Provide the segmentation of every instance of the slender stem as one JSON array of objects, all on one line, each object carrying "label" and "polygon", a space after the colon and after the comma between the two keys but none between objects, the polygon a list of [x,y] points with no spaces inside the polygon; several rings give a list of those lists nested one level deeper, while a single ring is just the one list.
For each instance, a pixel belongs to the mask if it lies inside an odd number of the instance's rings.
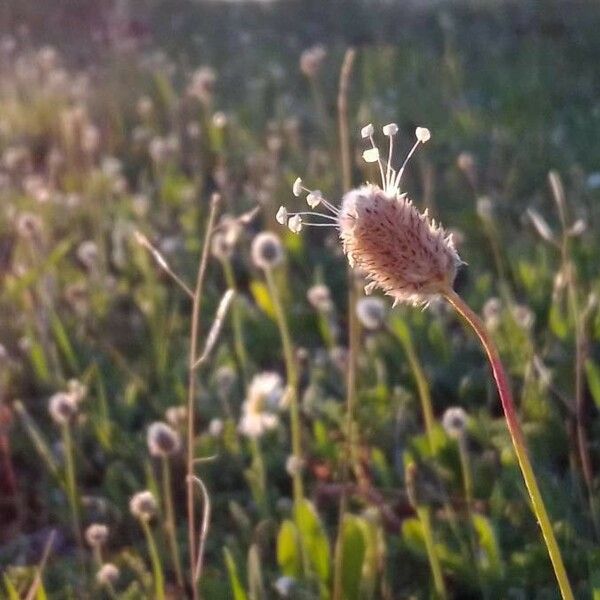
[{"label": "slender stem", "polygon": [[[248,380],[248,360],[243,332],[242,317],[239,301],[236,295],[231,308],[232,314],[232,325],[235,350],[244,382],[246,384]],[[222,259],[222,264],[225,278],[228,289],[232,289],[237,292],[237,288],[234,274],[231,262],[228,258]]]},{"label": "slender stem", "polygon": [[165,600],[164,587],[164,576],[161,562],[153,535],[147,519],[141,518],[140,522],[144,531],[151,560],[152,565],[156,600]]},{"label": "slender stem", "polygon": [[73,442],[70,423],[65,423],[62,427],[62,432],[65,460],[67,493],[69,501],[73,531],[81,558],[83,555],[83,543],[81,531],[81,526],[79,510],[79,500],[77,491],[75,470]]},{"label": "slender stem", "polygon": [[436,552],[435,545],[431,523],[429,508],[421,505],[416,507],[417,516],[421,524],[428,558],[433,577],[436,594],[440,600],[447,598],[447,594],[441,566]]},{"label": "slender stem", "polygon": [[266,517],[268,513],[266,498],[266,476],[263,457],[259,442],[257,438],[251,438],[250,445],[252,456],[252,467],[253,475],[256,479],[253,481],[255,492],[257,496],[255,500],[263,516]]},{"label": "slender stem", "polygon": [[466,436],[463,432],[458,439],[458,443],[464,489],[468,513],[469,515],[469,520],[471,520],[473,500],[473,486],[470,465],[469,454],[467,446]]},{"label": "slender stem", "polygon": [[474,312],[454,290],[449,289],[443,294],[447,300],[472,328],[479,338],[485,350],[493,372],[509,431],[515,451],[531,501],[533,509],[541,528],[548,551],[562,595],[565,600],[574,600],[560,551],[528,456],[525,439],[519,421],[508,380],[495,345],[478,315]]},{"label": "slender stem", "polygon": [[[290,425],[292,441],[292,453],[301,465],[302,458],[300,420],[298,401],[298,376],[292,341],[285,313],[281,301],[278,288],[271,269],[266,269],[265,274],[268,288],[274,307],[278,326],[282,343],[286,368],[290,408]],[[301,471],[296,471],[293,476],[294,500],[295,507],[298,508],[303,498],[303,485]]]},{"label": "slender stem", "polygon": [[184,583],[180,557],[176,534],[176,524],[173,504],[173,500],[171,480],[171,471],[168,456],[161,457],[162,475],[163,498],[165,509],[166,529],[170,547],[171,557],[176,576],[176,580],[179,587],[183,589]]},{"label": "slender stem", "polygon": [[198,591],[194,576],[196,559],[194,496],[193,478],[194,474],[194,415],[196,388],[196,370],[195,365],[197,357],[203,287],[210,246],[210,240],[214,225],[219,198],[216,193],[212,198],[201,257],[199,264],[194,294],[191,320],[188,382],[187,415],[187,504],[190,576],[193,599],[198,600]]},{"label": "slender stem", "polygon": [[417,354],[414,348],[410,334],[407,329],[407,336],[394,334],[401,344],[407,357],[417,388],[421,404],[426,433],[432,455],[435,453],[435,438],[434,433],[435,421],[430,390],[428,382]]},{"label": "slender stem", "polygon": [[[356,359],[359,340],[359,326],[356,314],[356,293],[353,273],[349,268],[348,273],[348,336],[349,340],[348,355],[348,368],[346,382],[346,412],[345,431],[347,450],[342,457],[340,478],[342,482],[342,492],[340,499],[338,522],[338,532],[334,552],[333,600],[341,600],[343,593],[342,579],[343,537],[343,526],[347,505],[346,481],[348,478],[350,462],[353,454],[353,416],[356,397]],[[350,190],[352,186],[351,155],[350,139],[348,123],[348,90],[356,53],[356,49],[350,48],[346,51],[340,74],[337,103],[342,180],[343,190]]]}]

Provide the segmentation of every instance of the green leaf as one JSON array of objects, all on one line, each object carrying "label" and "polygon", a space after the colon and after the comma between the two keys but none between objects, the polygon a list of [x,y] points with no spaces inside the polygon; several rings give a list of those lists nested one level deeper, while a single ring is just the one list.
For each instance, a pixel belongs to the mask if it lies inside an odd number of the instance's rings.
[{"label": "green leaf", "polygon": [[403,521],[402,526],[402,539],[413,553],[424,555],[426,551],[423,532],[421,522],[416,518],[410,518]]},{"label": "green leaf", "polygon": [[228,548],[226,546],[223,551],[233,594],[233,600],[249,600],[246,593],[240,582],[236,565],[232,555]]},{"label": "green leaf", "polygon": [[8,596],[8,600],[20,600],[20,596],[17,590],[14,585],[8,577],[7,575],[4,575],[4,585],[6,589]]},{"label": "green leaf", "polygon": [[348,515],[344,518],[342,538],[342,583],[344,594],[344,598],[348,600],[358,600],[360,597],[363,563],[365,558],[366,544],[362,529],[357,518]]},{"label": "green leaf", "polygon": [[491,522],[485,516],[478,514],[473,514],[472,521],[473,525],[478,537],[479,545],[485,553],[485,561],[483,566],[495,576],[500,576],[503,569],[498,543]]},{"label": "green leaf", "polygon": [[68,364],[69,368],[73,373],[77,373],[81,370],[74,350],[71,344],[67,333],[58,315],[54,314],[51,317],[51,326],[54,338],[61,352]]},{"label": "green leaf", "polygon": [[559,306],[556,303],[551,306],[549,313],[549,326],[554,335],[558,338],[562,340],[566,338],[568,334],[569,326],[568,321],[561,313]]},{"label": "green leaf", "polygon": [[250,289],[256,303],[267,316],[274,320],[276,319],[276,313],[275,308],[270,296],[267,286],[262,282],[254,280],[250,284]]},{"label": "green leaf", "polygon": [[298,532],[294,523],[290,520],[285,520],[280,527],[277,539],[277,561],[284,575],[297,578],[301,575],[302,564],[299,545]]},{"label": "green leaf", "polygon": [[585,360],[585,370],[587,378],[588,387],[596,405],[596,406],[600,408],[600,368],[590,359]]},{"label": "green leaf", "polygon": [[296,521],[301,537],[301,542],[304,546],[312,566],[317,575],[322,582],[327,582],[329,577],[330,567],[330,554],[329,543],[323,527],[318,515],[312,503],[305,499],[297,506],[296,515]]}]

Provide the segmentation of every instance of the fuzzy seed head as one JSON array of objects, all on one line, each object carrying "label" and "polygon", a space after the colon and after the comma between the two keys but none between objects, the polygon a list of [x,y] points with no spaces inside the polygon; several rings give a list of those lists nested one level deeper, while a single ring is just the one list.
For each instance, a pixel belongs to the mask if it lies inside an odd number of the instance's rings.
[{"label": "fuzzy seed head", "polygon": [[465,434],[468,416],[466,412],[461,407],[450,407],[445,412],[442,419],[442,424],[449,437],[458,438]]},{"label": "fuzzy seed head", "polygon": [[369,298],[362,298],[357,301],[356,308],[356,312],[358,319],[364,328],[370,330],[376,330],[381,328],[385,320],[386,314],[386,307],[385,303],[381,298],[375,297]]},{"label": "fuzzy seed head", "polygon": [[138,519],[148,521],[156,514],[158,507],[157,502],[153,494],[148,489],[135,494],[130,500],[129,505],[131,514]]},{"label": "fuzzy seed head", "polygon": [[147,443],[150,454],[156,457],[166,457],[175,453],[181,448],[181,442],[179,434],[167,424],[163,422],[157,421],[150,425],[147,432]]},{"label": "fuzzy seed head", "polygon": [[110,563],[106,563],[96,572],[96,579],[97,583],[101,586],[115,585],[119,578],[120,574],[120,570],[114,564]]},{"label": "fuzzy seed head", "polygon": [[433,297],[451,287],[461,261],[456,251],[451,237],[424,213],[420,213],[408,198],[402,195],[390,196],[375,185],[366,185],[345,194],[339,219],[341,243],[351,266],[361,269],[374,284],[398,302],[425,304]]},{"label": "fuzzy seed head", "polygon": [[85,534],[85,538],[87,543],[93,548],[102,546],[106,543],[108,536],[109,531],[107,526],[103,524],[94,523],[87,527]]},{"label": "fuzzy seed head", "polygon": [[270,232],[261,232],[254,238],[251,249],[252,262],[259,268],[266,270],[274,267],[278,265],[283,261],[284,255],[282,244],[278,236]]},{"label": "fuzzy seed head", "polygon": [[77,413],[78,407],[77,399],[74,394],[66,392],[58,392],[49,398],[48,410],[53,421],[58,425],[65,425],[72,421]]}]

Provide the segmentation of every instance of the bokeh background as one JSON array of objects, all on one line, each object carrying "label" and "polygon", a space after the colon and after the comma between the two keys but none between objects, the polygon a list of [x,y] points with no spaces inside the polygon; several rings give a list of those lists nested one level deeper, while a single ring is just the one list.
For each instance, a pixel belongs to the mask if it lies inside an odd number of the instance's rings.
[{"label": "bokeh background", "polygon": [[[600,9],[596,2],[408,1],[311,0],[274,2],[4,0],[0,13],[0,597],[26,597],[39,566],[43,582],[34,593],[46,598],[157,598],[157,572],[163,572],[166,597],[183,598],[190,590],[179,584],[171,543],[173,531],[185,571],[188,563],[185,497],[185,411],[188,361],[191,301],[148,251],[148,244],[193,289],[213,192],[222,196],[203,291],[201,348],[225,289],[237,291],[214,349],[197,375],[195,456],[209,458],[196,469],[208,489],[212,511],[200,590],[205,598],[522,598],[558,598],[552,569],[530,508],[485,358],[473,337],[446,307],[434,302],[427,310],[363,301],[360,277],[350,275],[334,230],[309,229],[296,236],[275,221],[278,206],[301,210],[290,188],[298,175],[337,205],[347,189],[378,176],[362,159],[361,126],[398,123],[397,161],[411,148],[416,125],[431,128],[432,138],[414,157],[402,181],[407,192],[451,231],[463,261],[455,286],[487,323],[506,363],[537,473],[577,597],[600,597],[598,502],[600,363],[598,201],[600,197]],[[292,464],[286,365],[277,313],[279,302],[290,330],[298,379],[302,464]],[[351,162],[350,185],[343,180],[338,112],[340,70],[350,47],[356,52],[348,74],[347,115]],[[251,254],[252,241],[265,230],[279,237],[285,258],[267,276]],[[159,506],[150,528],[159,555],[152,556],[144,529],[128,508],[132,494],[151,489]],[[164,460],[148,447],[148,427],[155,421],[167,421],[181,444]],[[94,549],[81,535],[92,522],[108,526],[108,539]],[[304,481],[302,518],[293,512],[291,470]],[[459,433],[441,423],[447,408],[460,406],[466,413]],[[424,386],[431,398],[434,420],[426,429],[422,411]],[[109,585],[95,575],[109,561],[120,573]],[[348,453],[348,385],[356,398]],[[353,322],[360,338],[355,357],[347,351]],[[432,551],[443,574],[443,591],[433,579]],[[48,410],[60,393],[66,414]],[[168,526],[168,495],[173,503],[175,530]],[[355,383],[346,378],[353,357],[357,365]],[[249,411],[257,418],[249,429],[243,418]],[[342,498],[347,518],[338,519]]]}]

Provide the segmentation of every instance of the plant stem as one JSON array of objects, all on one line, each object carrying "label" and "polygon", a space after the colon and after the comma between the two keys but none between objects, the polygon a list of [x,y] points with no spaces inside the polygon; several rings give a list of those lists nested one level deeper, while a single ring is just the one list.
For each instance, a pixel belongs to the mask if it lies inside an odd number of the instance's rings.
[{"label": "plant stem", "polygon": [[[342,493],[340,499],[338,522],[338,530],[334,553],[333,600],[342,600],[343,588],[342,574],[343,544],[343,527],[347,504],[346,480],[348,479],[349,469],[353,454],[353,416],[356,397],[356,358],[359,339],[359,326],[356,314],[356,294],[353,271],[348,269],[348,369],[346,381],[346,410],[345,431],[347,450],[342,457],[340,478],[342,482]],[[352,186],[351,155],[350,140],[348,124],[348,90],[356,53],[354,47],[346,50],[340,74],[337,103],[341,169],[342,175],[342,185],[344,190],[350,190]]]},{"label": "plant stem", "polygon": [[429,509],[427,506],[420,505],[416,507],[416,514],[421,524],[428,557],[434,581],[434,585],[437,597],[441,600],[447,599],[447,594],[441,566],[436,552]]},{"label": "plant stem", "polygon": [[183,589],[184,584],[180,557],[176,534],[176,526],[173,502],[171,480],[171,471],[168,456],[161,457],[162,469],[162,477],[163,497],[165,509],[166,529],[170,547],[172,561],[176,576],[176,580],[179,587]]},{"label": "plant stem", "polygon": [[[277,323],[282,343],[286,368],[287,380],[290,408],[290,425],[292,441],[292,455],[298,460],[298,464],[302,464],[300,417],[298,401],[298,376],[292,341],[288,325],[279,294],[278,288],[271,269],[266,269],[265,274],[268,288],[275,310]],[[301,473],[295,471],[293,477],[294,503],[297,511],[303,498],[303,486]]]},{"label": "plant stem", "polygon": [[498,353],[497,349],[480,318],[464,301],[455,291],[450,288],[445,291],[444,295],[447,300],[472,328],[481,341],[491,365],[511,438],[532,504],[533,509],[542,530],[543,535],[563,599],[570,600],[574,598],[566,572],[560,551],[528,456],[525,439],[519,421],[506,374]]},{"label": "plant stem", "polygon": [[81,558],[83,556],[83,546],[79,510],[79,500],[77,492],[75,471],[73,443],[71,434],[70,423],[65,423],[62,427],[62,434],[64,450],[66,475],[66,484],[71,514],[72,525],[75,538]]},{"label": "plant stem", "polygon": [[214,225],[219,198],[216,193],[212,196],[210,209],[194,292],[191,321],[188,378],[187,413],[187,506],[190,571],[190,581],[194,600],[198,599],[197,583],[194,577],[196,558],[194,496],[193,478],[194,474],[194,413],[196,389],[196,366],[198,347],[198,338],[200,326],[201,306],[204,281],[210,246],[210,240]]},{"label": "plant stem", "polygon": [[147,519],[141,518],[140,522],[144,531],[151,560],[155,587],[156,600],[164,600],[164,576],[161,562],[153,535]]},{"label": "plant stem", "polygon": [[410,333],[407,327],[406,335],[399,335],[393,332],[396,338],[401,344],[406,355],[417,386],[427,437],[432,455],[435,455],[435,439],[434,432],[435,422],[429,385],[423,369],[417,354],[415,351]]},{"label": "plant stem", "polygon": [[233,269],[229,258],[223,258],[222,263],[227,288],[236,291],[236,296],[233,300],[233,304],[231,308],[232,314],[232,325],[234,340],[234,346],[245,386],[248,380],[248,361],[243,332],[242,319],[239,302],[237,295],[237,288]]}]

